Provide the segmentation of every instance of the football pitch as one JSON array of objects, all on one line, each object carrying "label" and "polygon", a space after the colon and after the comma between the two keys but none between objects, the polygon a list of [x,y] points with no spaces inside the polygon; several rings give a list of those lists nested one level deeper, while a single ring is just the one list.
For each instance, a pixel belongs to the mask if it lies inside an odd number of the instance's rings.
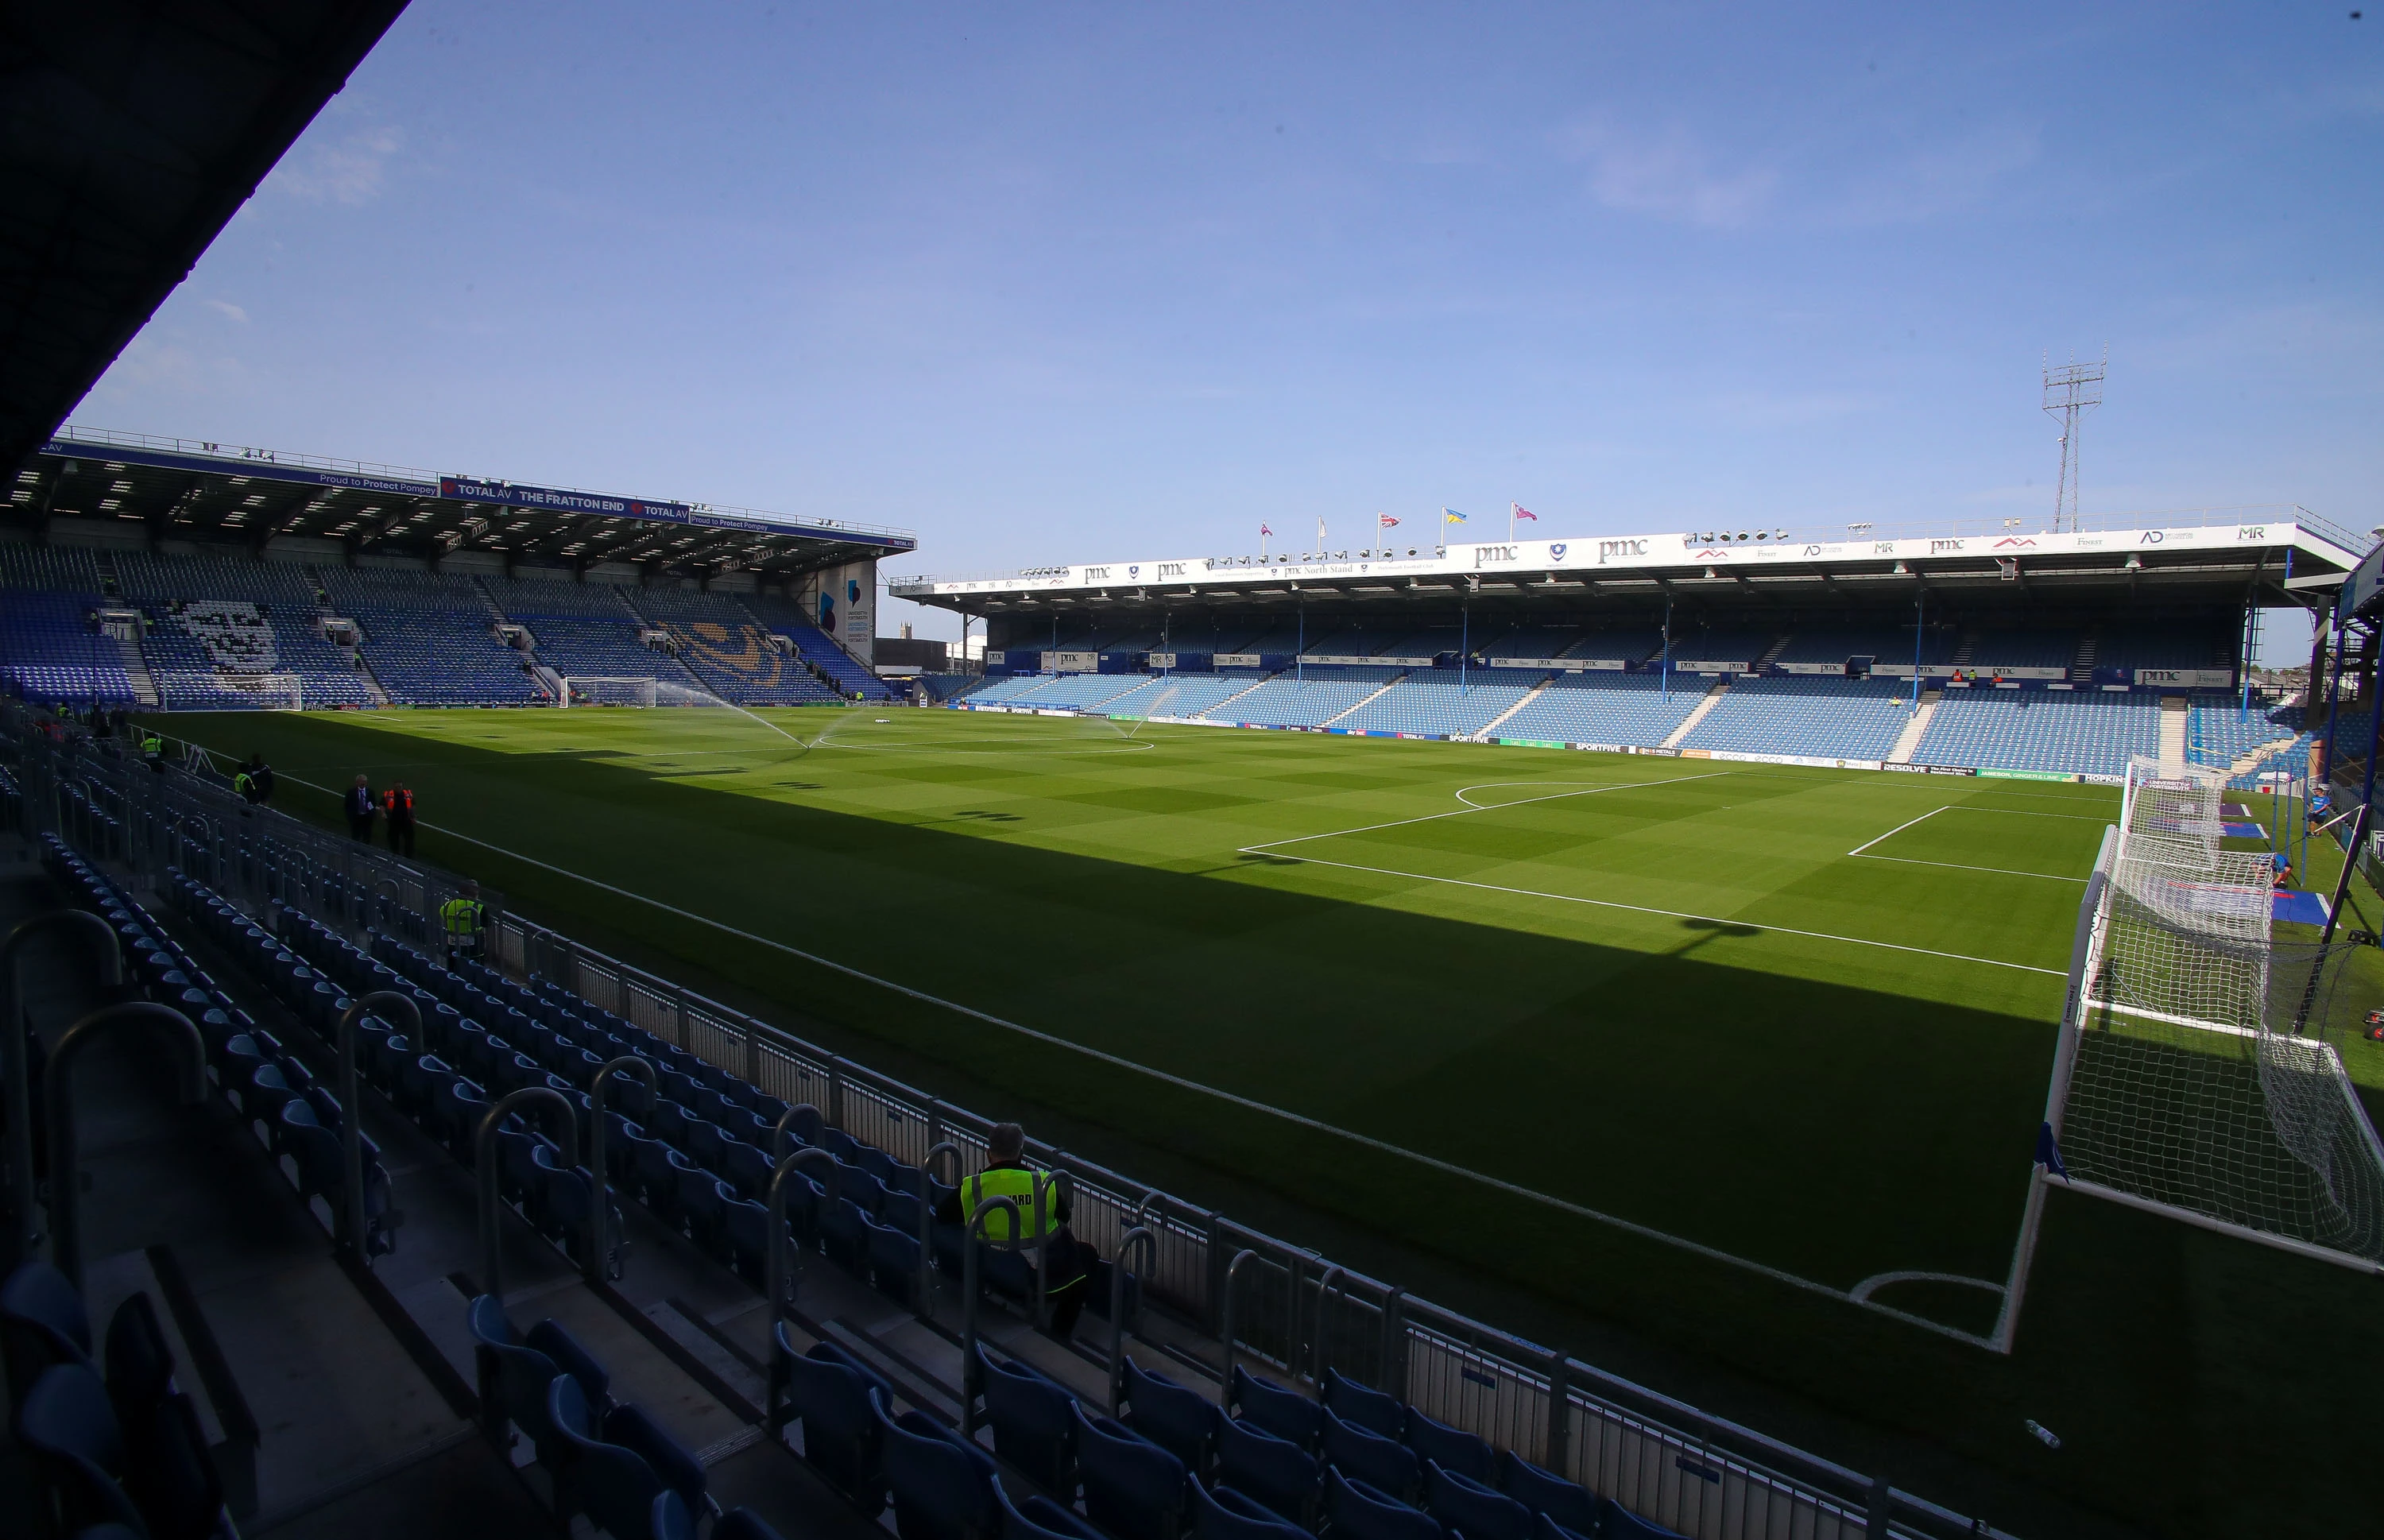
[{"label": "football pitch", "polygon": [[[962,1076],[978,1112],[1045,1107],[1559,1300],[1651,1328],[1745,1368],[2024,1468],[2035,1456],[2017,1429],[2064,1367],[2015,1368],[1968,1342],[1993,1324],[2025,1198],[2083,882],[2118,800],[2111,788],[881,707],[772,712],[592,710],[173,716],[166,727],[227,755],[262,749],[280,772],[284,809],[330,822],[333,792],[359,773],[415,789],[426,858],[486,877],[533,917],[666,972],[674,958],[813,1022]],[[2117,1267],[2099,1286],[2142,1289],[2126,1270],[2229,1244],[2074,1198],[2053,1212],[2043,1269]],[[2031,1297],[2022,1348],[2078,1331],[2082,1289],[2055,1277]],[[2135,1298],[2127,1341],[2196,1309],[2190,1290]],[[2113,1434],[2115,1461],[2166,1463],[2136,1431]],[[2203,1372],[2172,1343],[2153,1375]],[[2257,1278],[2287,1264],[2258,1255],[2224,1264]],[[1824,1385],[1833,1360],[1868,1389]],[[2109,1468],[2082,1484],[2110,1501]]]}]

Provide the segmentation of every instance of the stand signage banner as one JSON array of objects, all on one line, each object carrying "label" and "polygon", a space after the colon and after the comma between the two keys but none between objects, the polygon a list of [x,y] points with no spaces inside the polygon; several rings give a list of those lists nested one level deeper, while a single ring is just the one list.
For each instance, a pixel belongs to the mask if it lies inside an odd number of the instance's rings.
[{"label": "stand signage banner", "polygon": [[2074,783],[2080,779],[2078,774],[2054,771],[1986,768],[1976,769],[1975,775],[1981,778],[1988,778],[2049,782]]}]

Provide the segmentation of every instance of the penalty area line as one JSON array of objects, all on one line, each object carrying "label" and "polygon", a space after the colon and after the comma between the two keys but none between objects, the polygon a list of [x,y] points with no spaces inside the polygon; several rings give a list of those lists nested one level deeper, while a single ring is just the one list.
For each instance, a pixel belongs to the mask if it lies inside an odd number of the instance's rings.
[{"label": "penalty area line", "polygon": [[[1383,1154],[1389,1155],[1553,1210],[1606,1225],[1803,1291],[1843,1302],[1973,1345],[1985,1341],[1973,1334],[1853,1297],[1848,1291],[1745,1257],[1321,1120],[1165,1071],[915,988],[448,827],[427,822],[421,826],[521,863],[699,924],[854,979],[1060,1049]],[[328,787],[299,780],[312,789],[336,795]]]}]

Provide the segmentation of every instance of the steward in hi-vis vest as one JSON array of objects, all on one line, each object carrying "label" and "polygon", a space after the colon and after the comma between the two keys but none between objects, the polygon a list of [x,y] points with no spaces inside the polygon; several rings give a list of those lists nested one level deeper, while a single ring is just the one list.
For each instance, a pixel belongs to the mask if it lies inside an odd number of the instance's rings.
[{"label": "steward in hi-vis vest", "polygon": [[439,911],[441,933],[450,958],[478,955],[481,947],[485,910],[479,900],[477,882],[464,883],[460,895],[441,902]]},{"label": "steward in hi-vis vest", "polygon": [[1060,1195],[1055,1174],[1029,1165],[1024,1159],[1024,1133],[1019,1124],[999,1124],[988,1135],[987,1167],[962,1180],[958,1189],[938,1206],[936,1217],[940,1223],[969,1225],[985,1205],[1001,1198],[1013,1200],[1015,1211],[997,1211],[986,1216],[985,1239],[999,1246],[1021,1242],[1023,1254],[1032,1261],[1038,1255],[1035,1243],[1038,1241],[1051,1317],[1049,1331],[1062,1341],[1070,1337],[1088,1291],[1088,1279],[1099,1255],[1094,1248],[1074,1238],[1068,1228],[1069,1206]]}]

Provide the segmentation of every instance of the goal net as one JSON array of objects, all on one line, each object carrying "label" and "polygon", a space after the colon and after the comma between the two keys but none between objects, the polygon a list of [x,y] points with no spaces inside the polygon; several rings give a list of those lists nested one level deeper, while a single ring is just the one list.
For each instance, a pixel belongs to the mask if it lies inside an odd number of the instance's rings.
[{"label": "goal net", "polygon": [[558,704],[564,708],[594,706],[727,708],[728,703],[713,694],[646,677],[562,676],[562,691]]},{"label": "goal net", "polygon": [[2214,1225],[2342,1257],[2384,1261],[2384,1153],[2343,1064],[2360,1027],[2360,1002],[2339,985],[2353,943],[2320,944],[2318,932],[2296,925],[2280,937],[2272,919],[2270,855],[2225,848],[2225,772],[2160,766],[2138,758],[2127,774],[2120,825],[2088,890],[2092,927],[2056,1057],[2048,1119],[2058,1160],[2074,1186]]},{"label": "goal net", "polygon": [[196,700],[205,702],[203,709],[304,710],[304,697],[300,677],[293,673],[230,674],[210,669],[153,670],[153,681],[176,701]]}]

